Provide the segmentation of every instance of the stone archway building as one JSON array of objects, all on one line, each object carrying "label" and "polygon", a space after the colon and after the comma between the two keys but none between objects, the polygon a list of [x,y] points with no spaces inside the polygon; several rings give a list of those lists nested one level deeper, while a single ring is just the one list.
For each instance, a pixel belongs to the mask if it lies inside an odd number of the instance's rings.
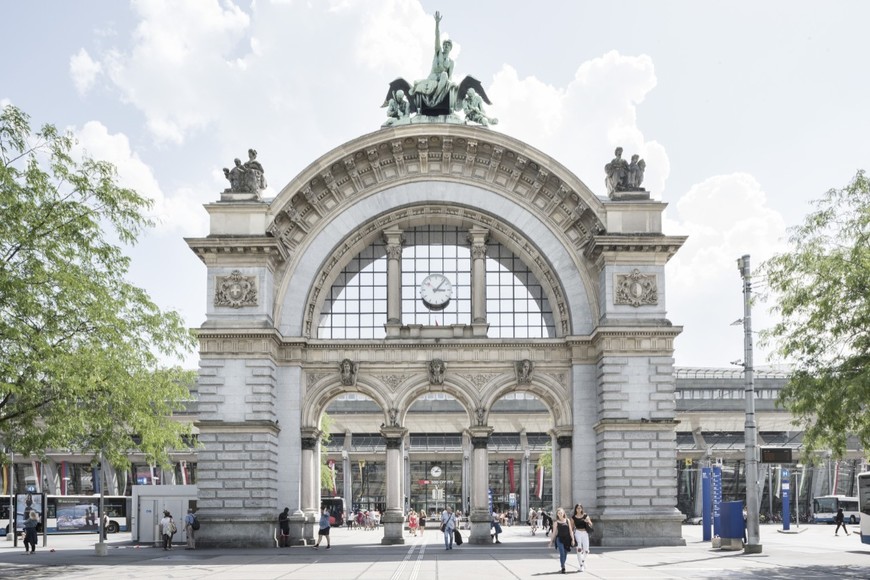
[{"label": "stone archway building", "polygon": [[[473,542],[490,542],[487,497],[487,445],[492,429],[488,417],[494,401],[518,389],[533,392],[549,409],[554,440],[554,504],[568,507],[581,500],[596,520],[596,537],[604,545],[682,545],[677,501],[673,341],[681,330],[666,320],[664,266],[686,239],[661,233],[663,203],[641,196],[622,201],[600,198],[557,161],[515,139],[482,128],[457,125],[419,124],[380,130],[344,144],[316,160],[270,200],[238,199],[209,204],[210,235],[186,241],[208,267],[208,317],[200,329],[199,427],[199,508],[204,524],[198,536],[205,545],[267,545],[276,514],[283,504],[294,510],[292,536],[297,543],[312,537],[319,504],[319,419],[329,403],[342,393],[359,392],[374,400],[383,411],[381,434],[386,441],[387,495],[383,543],[402,542],[405,419],[410,405],[422,394],[441,391],[451,394],[467,412],[466,434],[473,447],[469,477]],[[470,250],[470,314],[468,323],[434,326],[404,321],[400,264],[405,232],[434,223],[465,233]],[[387,260],[386,322],[382,339],[324,339],[317,333],[325,305],[345,266],[374,242],[384,243]],[[484,265],[488,243],[507,247],[538,281],[552,310],[553,333],[549,338],[489,338]]]}]

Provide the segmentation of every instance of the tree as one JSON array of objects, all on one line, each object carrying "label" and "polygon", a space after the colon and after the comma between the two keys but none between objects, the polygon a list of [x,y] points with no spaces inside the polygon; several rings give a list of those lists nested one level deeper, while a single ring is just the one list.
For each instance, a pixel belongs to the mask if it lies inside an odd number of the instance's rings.
[{"label": "tree", "polygon": [[320,476],[321,489],[331,490],[336,489],[335,473],[330,467],[328,463],[328,446],[332,439],[331,432],[335,422],[333,418],[328,413],[324,412],[321,417],[320,423],[321,439],[321,446],[320,461],[321,465]]},{"label": "tree", "polygon": [[790,251],[773,257],[762,265],[761,273],[769,286],[763,297],[777,299],[772,309],[782,319],[765,333],[765,338],[774,342],[780,355],[795,363],[795,370],[778,401],[795,415],[795,422],[804,428],[803,442],[807,458],[815,450],[828,448],[837,456],[843,456],[848,435],[858,435],[864,449],[870,448],[870,265],[870,182],[860,170],[846,187],[828,191],[801,225],[790,229]]},{"label": "tree", "polygon": [[186,447],[183,438],[190,428],[171,417],[189,398],[194,373],[160,365],[160,357],[179,357],[191,351],[196,341],[176,312],[161,312],[144,291],[124,281],[130,264],[119,244],[133,245],[142,231],[153,224],[144,215],[153,202],[117,184],[114,165],[86,157],[76,160],[74,137],[47,124],[33,134],[26,114],[14,106],[5,106],[0,113],[0,293],[0,445],[19,453],[42,455],[46,450],[62,448],[85,453],[104,451],[109,462],[125,467],[129,450],[143,451],[151,463],[168,463],[168,450]]}]

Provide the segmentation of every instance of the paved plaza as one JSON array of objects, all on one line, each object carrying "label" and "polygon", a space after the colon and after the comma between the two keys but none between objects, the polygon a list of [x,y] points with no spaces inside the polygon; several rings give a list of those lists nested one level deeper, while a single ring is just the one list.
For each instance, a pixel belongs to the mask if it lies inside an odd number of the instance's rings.
[{"label": "paved plaza", "polygon": [[[169,553],[152,546],[133,546],[128,533],[111,536],[107,557],[94,555],[94,536],[54,536],[31,557],[8,541],[0,543],[0,577],[24,579],[45,578],[141,579],[147,578],[218,579],[405,580],[521,579],[560,576],[557,551],[547,548],[547,540],[542,535],[531,536],[527,527],[506,527],[500,545],[464,545],[445,552],[441,533],[431,528],[420,538],[409,538],[406,545],[388,546],[379,545],[380,532],[333,529],[333,549],[294,548],[185,551],[181,545]],[[568,556],[568,574],[580,578],[658,579],[675,578],[870,578],[870,545],[861,544],[856,525],[851,536],[834,536],[833,525],[804,525],[802,533],[782,534],[774,526],[761,526],[762,554],[753,555],[715,550],[702,540],[700,526],[683,526],[687,546],[631,549],[593,548],[584,573],[579,572],[576,555]]]}]

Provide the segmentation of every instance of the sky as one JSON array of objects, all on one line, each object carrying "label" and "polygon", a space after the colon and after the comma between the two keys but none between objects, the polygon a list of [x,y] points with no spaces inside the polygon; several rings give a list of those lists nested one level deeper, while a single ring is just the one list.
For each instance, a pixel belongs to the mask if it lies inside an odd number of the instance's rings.
[{"label": "sky", "polygon": [[[386,116],[380,106],[393,78],[425,78],[433,55],[435,10],[442,12],[441,33],[454,42],[455,79],[470,74],[481,80],[493,104],[486,111],[500,120],[494,130],[526,142],[562,163],[599,196],[606,196],[603,167],[618,146],[647,160],[644,187],[666,204],[664,232],[690,238],[665,268],[668,320],[684,329],[674,345],[676,366],[737,368],[730,363],[743,358],[743,328],[731,324],[743,316],[742,284],[735,260],[751,254],[753,267],[787,247],[787,228],[797,225],[828,188],[845,186],[870,160],[870,80],[865,24],[870,20],[870,2],[645,1],[383,0],[80,0],[0,0],[6,26],[0,41],[0,106],[12,103],[31,115],[34,128],[46,122],[73,131],[86,154],[116,163],[121,183],[153,198],[156,226],[131,249],[130,281],[146,289],[160,307],[179,311],[192,328],[203,324],[206,307],[206,269],[182,238],[208,235],[208,220],[203,204],[216,201],[227,183],[221,170],[255,147],[270,185],[263,197],[273,197],[312,161],[345,142],[378,129]],[[773,323],[765,304],[753,306],[753,330],[761,330]],[[773,347],[756,344],[755,366],[782,362],[768,356]],[[181,364],[196,368],[195,354]]]}]

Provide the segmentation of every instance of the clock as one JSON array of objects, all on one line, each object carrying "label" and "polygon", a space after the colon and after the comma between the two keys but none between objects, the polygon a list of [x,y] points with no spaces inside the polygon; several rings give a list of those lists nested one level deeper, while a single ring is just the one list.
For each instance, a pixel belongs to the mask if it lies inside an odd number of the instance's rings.
[{"label": "clock", "polygon": [[431,310],[443,310],[448,304],[452,296],[452,284],[448,278],[442,274],[429,274],[422,282],[420,286],[420,295],[424,305]]},{"label": "clock", "polygon": [[437,478],[441,476],[442,472],[442,471],[441,467],[437,466],[433,466],[430,471],[430,473],[433,478]]}]

